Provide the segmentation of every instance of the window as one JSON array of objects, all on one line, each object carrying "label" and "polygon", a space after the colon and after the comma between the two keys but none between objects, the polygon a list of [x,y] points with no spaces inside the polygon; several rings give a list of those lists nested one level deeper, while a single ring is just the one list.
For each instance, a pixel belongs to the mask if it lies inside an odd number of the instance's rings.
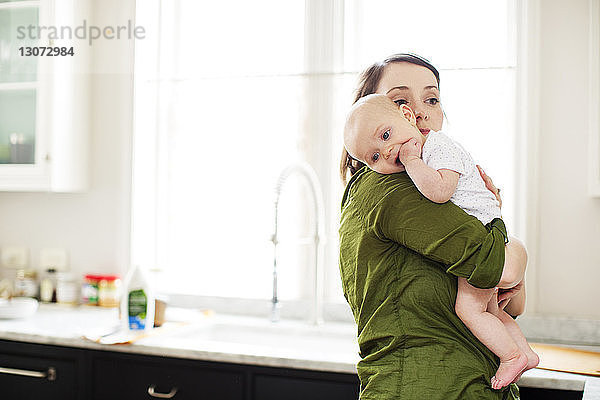
[{"label": "window", "polygon": [[[515,112],[515,1],[446,1],[400,2],[393,0],[274,0],[242,1],[145,0],[137,2],[137,25],[145,26],[146,38],[136,42],[134,170],[132,262],[160,270],[160,291],[200,295],[265,299],[270,298],[273,260],[273,190],[279,173],[294,159],[310,162],[321,180],[326,209],[325,297],[328,302],[343,302],[337,263],[337,230],[342,189],[337,173],[341,146],[341,131],[360,69],[395,52],[411,51],[428,58],[440,69],[442,102],[447,118],[445,127],[467,148],[503,190],[505,219],[510,227],[513,216]],[[279,278],[281,300],[301,299],[308,295],[310,246],[303,238],[310,234],[307,192],[301,181],[289,180],[281,198]]]}]

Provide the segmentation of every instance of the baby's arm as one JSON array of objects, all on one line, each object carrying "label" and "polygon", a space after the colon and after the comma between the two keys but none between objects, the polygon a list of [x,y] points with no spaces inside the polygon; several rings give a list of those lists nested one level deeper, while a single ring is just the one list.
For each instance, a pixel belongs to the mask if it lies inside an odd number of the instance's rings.
[{"label": "baby's arm", "polygon": [[[439,203],[443,203],[449,200],[456,189],[458,183],[459,173],[455,171],[447,169],[436,170],[428,166],[421,158],[421,145],[413,138],[401,146],[399,153],[399,157],[407,172],[421,193],[430,200]],[[513,287],[520,283],[523,279],[527,262],[527,254],[524,246],[518,239],[511,237],[505,249],[505,261],[501,278],[497,287],[503,289],[508,289]]]},{"label": "baby's arm", "polygon": [[399,157],[408,174],[421,193],[430,200],[437,203],[444,203],[448,201],[455,192],[460,174],[457,172],[447,169],[436,170],[426,165],[421,158],[421,145],[413,138],[401,146]]}]

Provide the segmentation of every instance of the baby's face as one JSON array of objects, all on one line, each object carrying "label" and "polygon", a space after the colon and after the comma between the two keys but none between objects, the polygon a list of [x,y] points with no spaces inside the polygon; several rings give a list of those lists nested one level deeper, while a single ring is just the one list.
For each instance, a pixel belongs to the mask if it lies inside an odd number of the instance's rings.
[{"label": "baby's face", "polygon": [[422,145],[424,141],[424,137],[416,126],[415,117],[411,109],[406,106],[399,107],[384,95],[370,95],[352,110],[347,122],[344,136],[346,148],[351,156],[364,163],[377,173],[388,174],[405,171],[405,168],[398,158],[400,147],[413,137]]}]

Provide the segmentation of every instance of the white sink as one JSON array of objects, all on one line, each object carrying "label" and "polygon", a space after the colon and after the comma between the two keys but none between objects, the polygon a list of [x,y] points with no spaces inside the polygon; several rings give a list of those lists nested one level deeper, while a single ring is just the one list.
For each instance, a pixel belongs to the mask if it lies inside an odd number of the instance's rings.
[{"label": "white sink", "polygon": [[330,323],[318,326],[313,326],[303,322],[285,321],[274,323],[264,319],[246,317],[224,316],[215,316],[178,331],[169,334],[168,336],[180,340],[199,342],[225,343],[278,350],[322,352],[329,353],[355,354],[358,350],[355,327],[351,324],[335,323]]}]

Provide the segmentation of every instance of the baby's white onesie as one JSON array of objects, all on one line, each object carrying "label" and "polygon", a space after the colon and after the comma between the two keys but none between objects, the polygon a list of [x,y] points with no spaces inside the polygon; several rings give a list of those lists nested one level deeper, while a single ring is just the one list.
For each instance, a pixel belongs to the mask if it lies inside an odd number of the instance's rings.
[{"label": "baby's white onesie", "polygon": [[490,222],[495,218],[501,218],[501,213],[498,201],[492,193],[487,189],[483,180],[480,175],[473,159],[470,155],[462,146],[440,131],[430,131],[422,149],[422,160],[430,167],[436,170],[445,169],[452,170],[460,174],[456,189],[450,200],[469,214],[478,218],[484,225]]}]

